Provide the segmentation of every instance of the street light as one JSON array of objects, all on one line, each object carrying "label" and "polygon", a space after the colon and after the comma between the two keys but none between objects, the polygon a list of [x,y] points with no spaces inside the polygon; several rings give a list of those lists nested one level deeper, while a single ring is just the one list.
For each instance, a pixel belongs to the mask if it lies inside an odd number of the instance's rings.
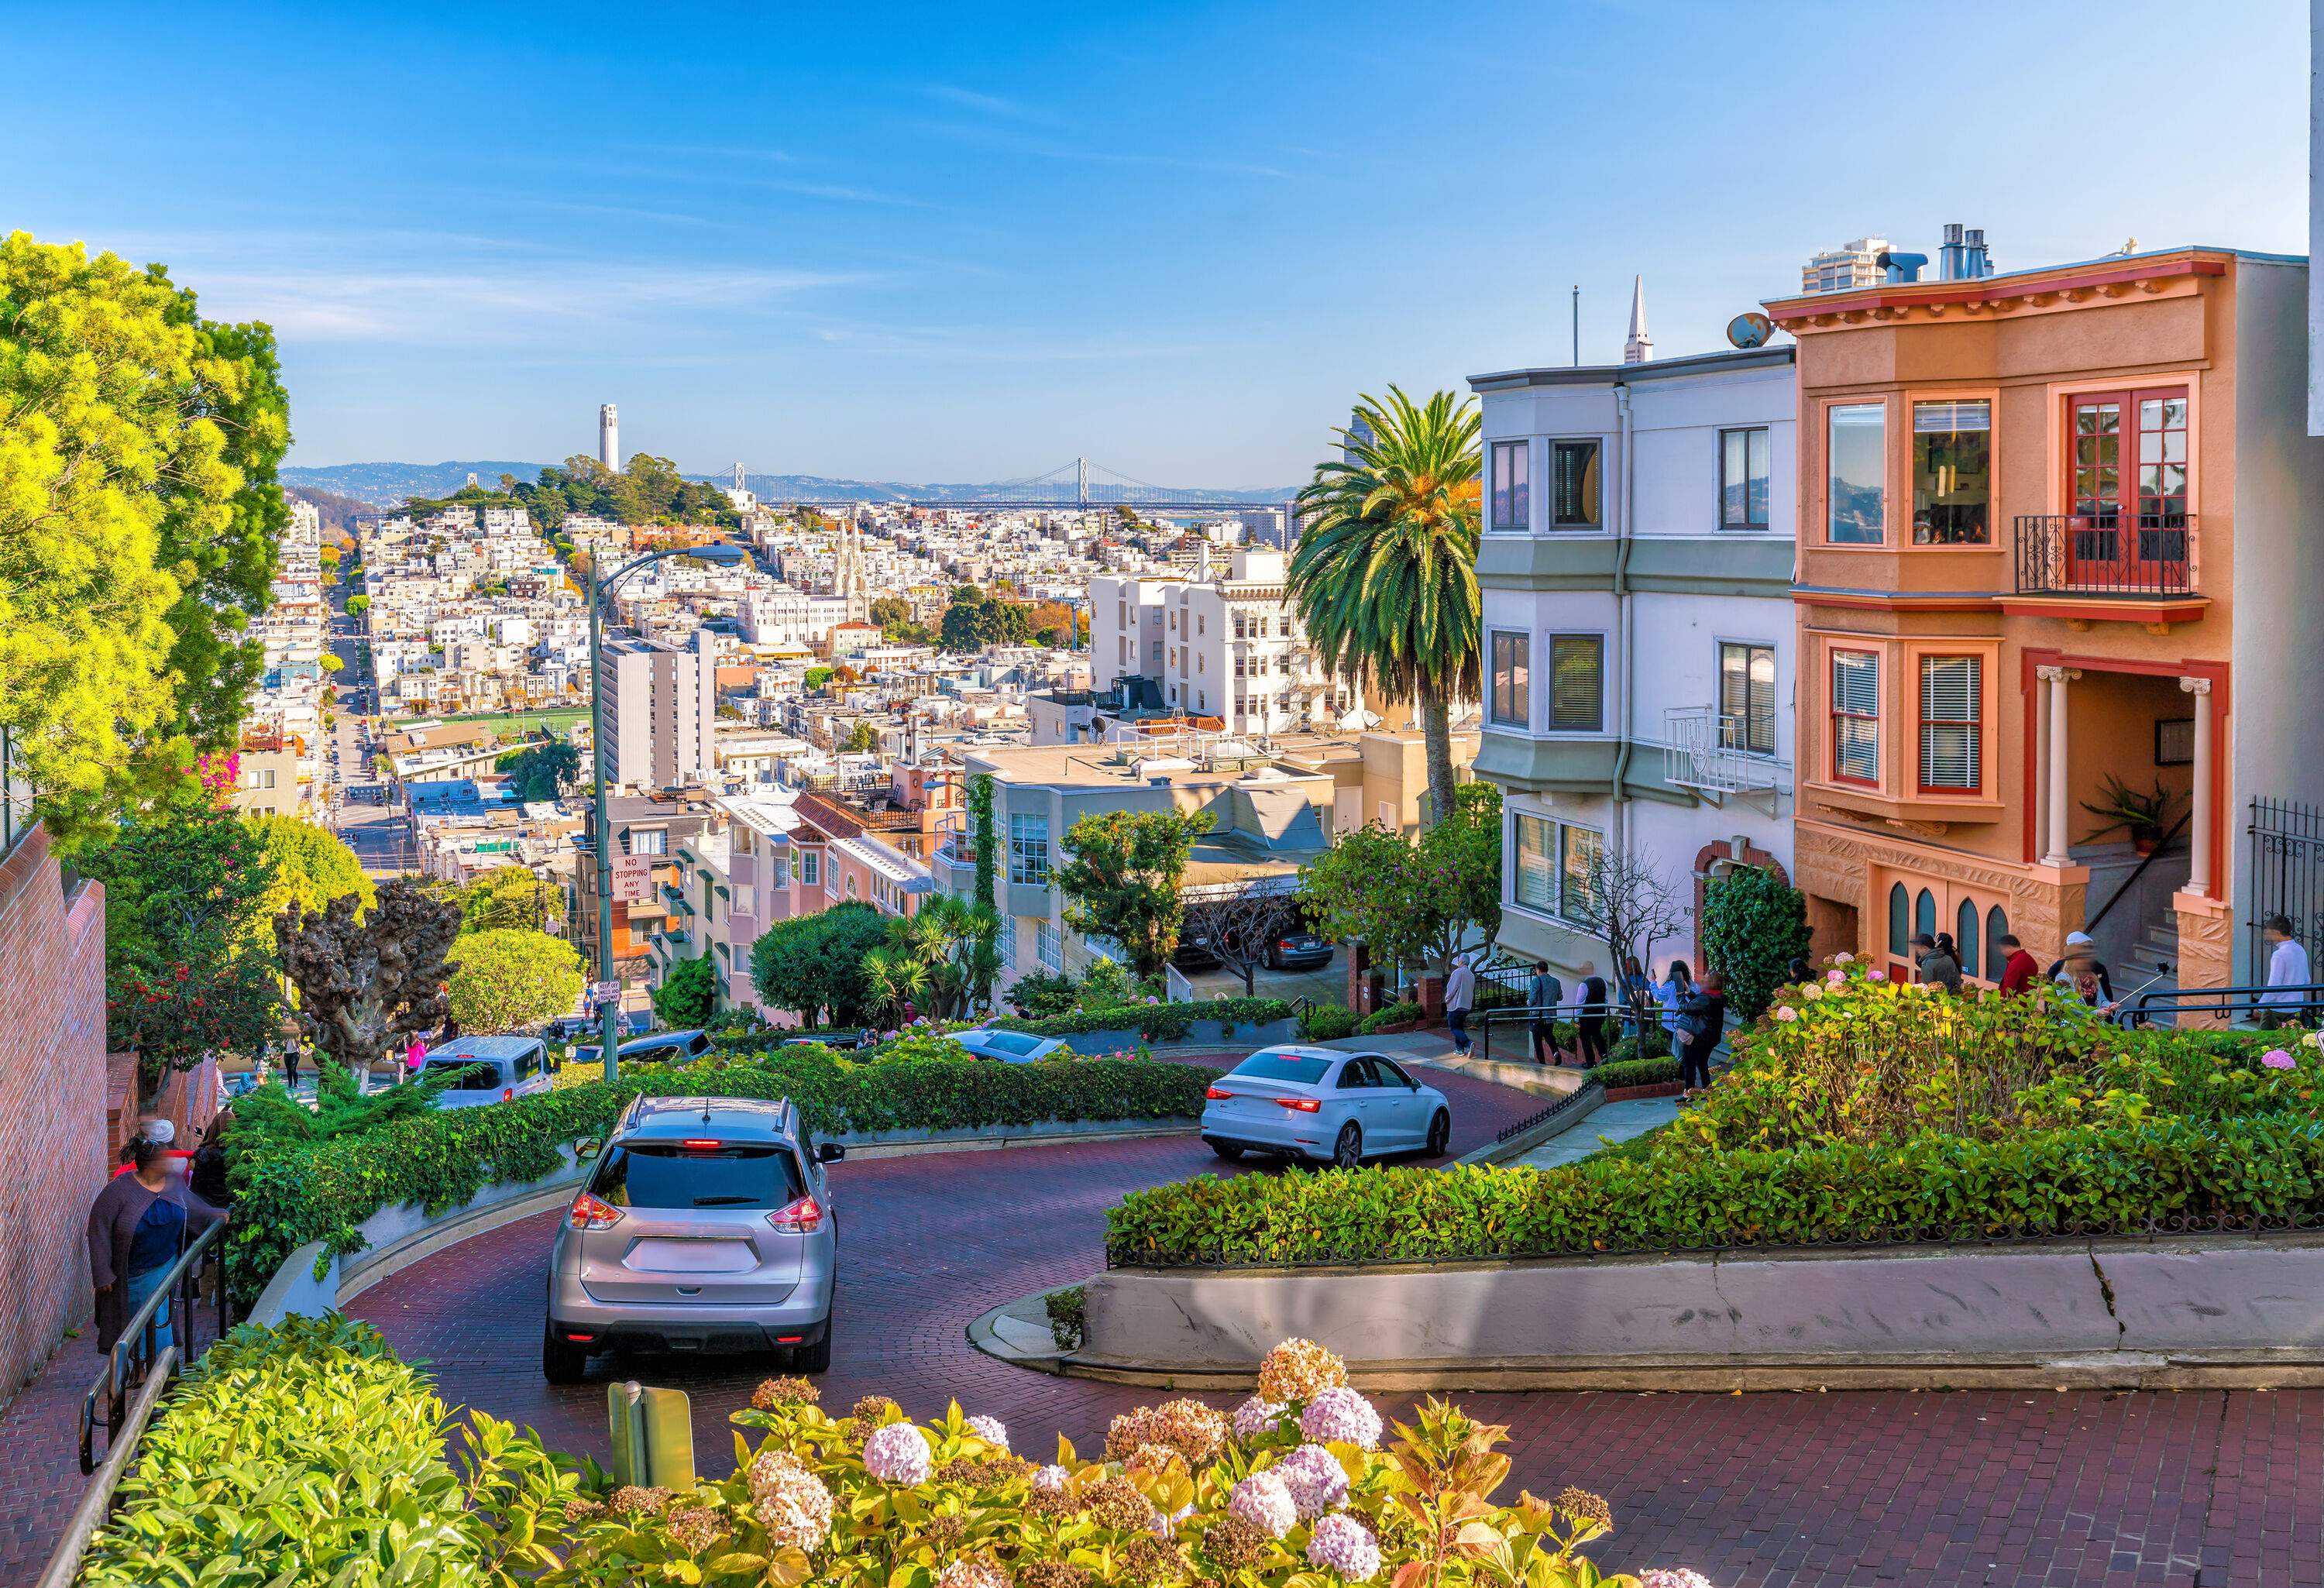
[{"label": "street light", "polygon": [[619,581],[642,567],[673,557],[691,557],[723,567],[737,566],[750,559],[749,549],[726,542],[715,542],[695,547],[665,549],[640,557],[600,579],[594,553],[590,573],[589,599],[595,844],[598,894],[598,980],[614,982],[617,992],[601,1009],[601,1056],[604,1080],[612,1081],[618,1078],[619,977],[613,974],[611,885],[613,870],[607,785],[607,757],[603,709],[602,647],[602,610],[604,597]]}]

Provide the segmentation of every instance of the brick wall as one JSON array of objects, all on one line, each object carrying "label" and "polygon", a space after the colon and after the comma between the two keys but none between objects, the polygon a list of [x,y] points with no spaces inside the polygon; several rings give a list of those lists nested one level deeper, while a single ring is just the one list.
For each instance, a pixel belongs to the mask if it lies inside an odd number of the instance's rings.
[{"label": "brick wall", "polygon": [[41,1368],[68,1326],[86,1321],[91,1304],[85,1245],[86,1214],[108,1169],[104,986],[104,893],[101,885],[83,882],[67,897],[44,832],[35,827],[0,863],[0,1162],[9,1167],[0,1184],[0,1405]]}]

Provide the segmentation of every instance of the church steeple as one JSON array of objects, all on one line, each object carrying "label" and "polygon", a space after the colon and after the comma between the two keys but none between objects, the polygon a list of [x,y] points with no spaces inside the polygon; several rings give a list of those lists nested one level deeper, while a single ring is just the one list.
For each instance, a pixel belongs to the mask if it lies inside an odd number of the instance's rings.
[{"label": "church steeple", "polygon": [[1648,331],[1643,296],[1643,278],[1641,274],[1634,277],[1634,290],[1628,332],[1624,349],[1623,361],[1624,365],[1636,365],[1650,360],[1653,355],[1653,342]]}]

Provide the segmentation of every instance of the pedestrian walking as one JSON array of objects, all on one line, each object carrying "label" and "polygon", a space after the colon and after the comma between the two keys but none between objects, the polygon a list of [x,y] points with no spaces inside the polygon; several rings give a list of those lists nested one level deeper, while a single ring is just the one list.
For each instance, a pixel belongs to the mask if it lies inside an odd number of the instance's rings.
[{"label": "pedestrian walking", "polygon": [[1556,1037],[1555,1022],[1557,1008],[1563,1002],[1564,986],[1546,962],[1541,963],[1527,984],[1526,1002],[1531,1011],[1530,1029],[1535,1062],[1544,1065],[1563,1064],[1563,1057]]},{"label": "pedestrian walking", "polygon": [[2064,956],[2049,968],[2049,980],[2067,986],[2099,1013],[2112,1012],[2116,1002],[2108,969],[2097,956],[2094,939],[2085,931],[2076,931],[2067,934]]},{"label": "pedestrian walking", "polygon": [[1451,1031],[1456,1053],[1465,1056],[1471,1050],[1471,1041],[1467,1029],[1468,1016],[1474,1001],[1476,977],[1466,955],[1455,955],[1452,971],[1445,983],[1443,995],[1447,1026]]},{"label": "pedestrian walking", "polygon": [[2293,936],[2290,918],[2281,914],[2269,917],[2264,924],[2264,938],[2270,946],[2266,983],[2269,990],[2258,998],[2260,1022],[2264,1029],[2275,1029],[2285,1024],[2308,1025],[2311,1011],[2304,988],[2312,981],[2310,958],[2303,945]]},{"label": "pedestrian walking", "polygon": [[1655,1000],[1655,984],[1635,956],[1625,959],[1619,980],[1624,1008],[1624,1031],[1634,1038],[1640,1036],[1640,1019],[1642,1011]]},{"label": "pedestrian walking", "polygon": [[1723,1037],[1727,1005],[1720,980],[1712,971],[1682,1000],[1676,1011],[1677,1027],[1675,1037],[1684,1097],[1692,1098],[1700,1095],[1710,1087],[1710,1055]]},{"label": "pedestrian walking", "polygon": [[1579,966],[1580,978],[1576,992],[1576,1020],[1580,1063],[1586,1072],[1606,1058],[1607,987],[1605,980],[1596,973],[1593,960],[1583,960]]},{"label": "pedestrian walking", "polygon": [[2038,974],[2038,961],[2022,946],[2020,939],[2013,934],[2005,934],[1995,939],[1996,945],[2006,952],[2000,988],[2005,993],[2023,993]]},{"label": "pedestrian walking", "polygon": [[[1654,993],[1662,1009],[1661,1024],[1670,1039],[1674,1054],[1678,1050],[1676,1039],[1679,1028],[1679,1006],[1695,992],[1690,968],[1684,961],[1673,959],[1669,965],[1667,978],[1654,986]],[[1645,1057],[1642,1040],[1640,1057]]]},{"label": "pedestrian walking", "polygon": [[295,1093],[299,1085],[301,1053],[301,1041],[297,1036],[285,1039],[282,1055],[286,1089]]},{"label": "pedestrian walking", "polygon": [[[88,1220],[88,1259],[96,1296],[98,1350],[108,1351],[120,1340],[130,1318],[152,1294],[182,1251],[187,1236],[223,1216],[219,1210],[189,1190],[170,1153],[170,1143],[142,1133],[130,1142],[131,1172],[112,1178],[94,1201]],[[165,1298],[155,1316],[154,1349],[172,1343],[169,1304]]]}]

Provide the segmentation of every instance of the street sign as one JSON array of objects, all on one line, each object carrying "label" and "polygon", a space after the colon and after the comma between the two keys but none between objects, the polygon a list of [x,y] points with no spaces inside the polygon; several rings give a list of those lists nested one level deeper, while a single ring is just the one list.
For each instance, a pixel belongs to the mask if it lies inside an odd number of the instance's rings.
[{"label": "street sign", "polygon": [[655,857],[649,855],[622,855],[614,858],[613,864],[613,897],[617,900],[627,903],[642,902],[650,899],[653,892]]},{"label": "street sign", "polygon": [[599,981],[591,985],[589,994],[593,1001],[601,1002],[619,1000],[621,992],[620,983],[615,981]]}]

